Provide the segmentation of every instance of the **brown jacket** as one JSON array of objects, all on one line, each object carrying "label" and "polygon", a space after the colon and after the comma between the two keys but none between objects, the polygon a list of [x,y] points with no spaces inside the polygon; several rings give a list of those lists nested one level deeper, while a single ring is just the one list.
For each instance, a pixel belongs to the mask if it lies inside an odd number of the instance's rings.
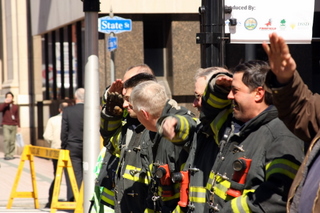
[{"label": "brown jacket", "polygon": [[19,110],[19,106],[12,103],[12,104],[7,103],[4,103],[0,104],[0,112],[2,112],[3,113],[2,122],[1,124],[4,125],[14,125],[20,127],[20,121]]},{"label": "brown jacket", "polygon": [[[283,87],[276,85],[275,75],[271,72],[269,73],[267,79],[267,86],[272,89],[275,105],[278,109],[279,117],[296,136],[305,141],[307,149],[308,150],[305,158],[297,173],[290,190],[288,198],[287,208],[287,212],[293,213],[298,212],[298,209],[301,192],[300,184],[304,182],[310,163],[314,159],[315,153],[319,152],[320,148],[320,142],[318,143],[320,136],[320,94],[313,94],[303,82],[297,71],[296,71],[291,82]],[[320,198],[320,188],[319,188],[317,194],[312,210],[313,213],[320,213]],[[315,187],[320,187],[316,184],[315,183]]]}]

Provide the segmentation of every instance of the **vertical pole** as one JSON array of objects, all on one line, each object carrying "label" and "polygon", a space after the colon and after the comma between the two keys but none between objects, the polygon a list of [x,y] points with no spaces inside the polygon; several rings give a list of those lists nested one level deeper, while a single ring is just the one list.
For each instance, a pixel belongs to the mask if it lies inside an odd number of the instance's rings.
[{"label": "vertical pole", "polygon": [[83,163],[84,199],[84,212],[88,212],[90,205],[90,200],[94,191],[94,187],[95,177],[93,172],[97,157],[99,154],[100,146],[99,123],[100,114],[99,89],[98,42],[98,15],[100,3],[99,0],[84,0],[85,24],[85,58],[87,59],[85,67],[85,92],[84,113],[83,158]]},{"label": "vertical pole", "polygon": [[[111,79],[110,86],[115,80],[115,62],[114,64],[115,56],[115,51],[110,51],[110,81]],[[110,18],[113,18],[113,12],[111,7],[110,12]],[[112,31],[109,36],[110,37],[114,37],[115,34]]]},{"label": "vertical pole", "polygon": [[226,38],[224,32],[224,8],[225,10],[224,0],[202,0],[202,4],[199,9],[200,17],[200,33],[197,34],[197,43],[201,44],[200,49],[201,47],[201,67],[205,68],[213,66],[225,66],[225,40]]},{"label": "vertical pole", "polygon": [[255,60],[256,56],[255,49],[255,45],[253,44],[245,44],[245,61],[254,60]]}]

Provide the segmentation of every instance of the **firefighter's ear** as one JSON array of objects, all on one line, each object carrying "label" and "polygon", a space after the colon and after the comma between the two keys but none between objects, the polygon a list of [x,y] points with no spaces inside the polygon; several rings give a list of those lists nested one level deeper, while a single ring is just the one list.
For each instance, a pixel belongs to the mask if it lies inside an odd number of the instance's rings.
[{"label": "firefighter's ear", "polygon": [[266,92],[263,87],[257,87],[255,90],[255,100],[256,102],[260,102],[264,100],[265,92]]},{"label": "firefighter's ear", "polygon": [[143,116],[146,120],[149,120],[150,119],[150,115],[146,110],[142,109],[140,111]]}]

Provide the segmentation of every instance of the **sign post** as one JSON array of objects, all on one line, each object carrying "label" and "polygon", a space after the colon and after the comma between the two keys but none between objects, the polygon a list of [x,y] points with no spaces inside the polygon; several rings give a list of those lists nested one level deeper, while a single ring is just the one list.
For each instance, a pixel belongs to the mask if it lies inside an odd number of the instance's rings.
[{"label": "sign post", "polygon": [[125,19],[117,16],[113,16],[113,13],[111,9],[110,12],[110,16],[108,16],[102,17],[98,19],[98,31],[102,33],[106,33],[111,35],[108,36],[107,46],[107,50],[110,51],[110,74],[111,84],[114,82],[115,78],[115,68],[114,64],[115,50],[117,49],[118,45],[118,40],[115,34],[131,31],[132,29],[132,23],[131,19]]}]

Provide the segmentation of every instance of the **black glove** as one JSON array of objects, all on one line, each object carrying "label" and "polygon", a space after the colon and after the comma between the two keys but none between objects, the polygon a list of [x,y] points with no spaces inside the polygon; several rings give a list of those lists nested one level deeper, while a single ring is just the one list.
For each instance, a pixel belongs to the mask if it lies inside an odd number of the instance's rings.
[{"label": "black glove", "polygon": [[122,115],[123,111],[123,96],[117,92],[108,92],[107,97],[106,103],[105,106],[106,114],[113,116],[117,116]]}]

